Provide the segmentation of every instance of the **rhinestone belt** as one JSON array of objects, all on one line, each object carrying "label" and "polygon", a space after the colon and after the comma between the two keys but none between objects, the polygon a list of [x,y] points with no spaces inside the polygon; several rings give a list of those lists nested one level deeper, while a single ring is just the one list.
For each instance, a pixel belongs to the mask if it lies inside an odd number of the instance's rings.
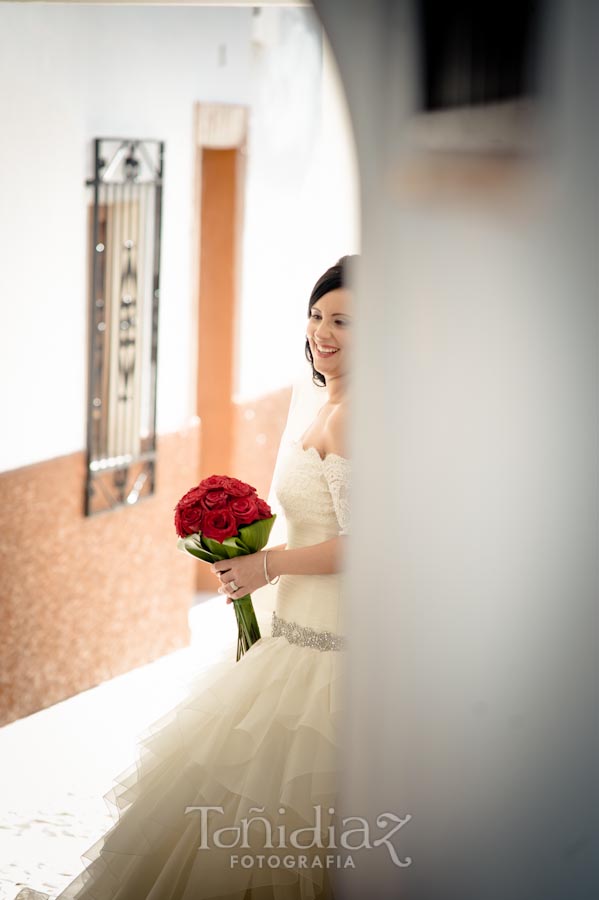
[{"label": "rhinestone belt", "polygon": [[318,631],[312,628],[300,625],[294,622],[289,622],[277,616],[276,612],[273,612],[272,623],[272,637],[284,636],[291,643],[297,644],[324,651],[345,649],[347,645],[344,636],[328,631]]}]

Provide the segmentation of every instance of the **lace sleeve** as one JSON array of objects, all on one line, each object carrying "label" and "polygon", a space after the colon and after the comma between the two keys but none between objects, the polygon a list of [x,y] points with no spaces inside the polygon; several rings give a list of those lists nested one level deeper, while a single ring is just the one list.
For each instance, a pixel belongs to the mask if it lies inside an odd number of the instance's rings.
[{"label": "lace sleeve", "polygon": [[325,459],[325,472],[340,530],[339,535],[349,535],[350,517],[350,461],[343,457],[329,454]]}]

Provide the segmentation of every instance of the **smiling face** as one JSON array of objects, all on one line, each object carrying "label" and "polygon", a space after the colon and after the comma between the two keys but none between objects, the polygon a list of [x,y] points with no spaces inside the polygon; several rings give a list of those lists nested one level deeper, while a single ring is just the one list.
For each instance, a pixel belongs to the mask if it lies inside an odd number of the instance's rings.
[{"label": "smiling face", "polygon": [[338,288],[325,294],[311,305],[306,333],[315,368],[327,378],[345,373],[348,367],[348,356],[352,318],[351,313],[351,292],[346,288]]}]

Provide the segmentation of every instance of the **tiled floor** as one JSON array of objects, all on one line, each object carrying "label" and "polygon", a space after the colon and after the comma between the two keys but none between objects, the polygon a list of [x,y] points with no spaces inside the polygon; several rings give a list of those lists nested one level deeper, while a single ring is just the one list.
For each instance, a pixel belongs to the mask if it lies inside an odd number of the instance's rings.
[{"label": "tiled floor", "polygon": [[234,657],[236,650],[236,628],[233,609],[221,595],[203,597],[190,609],[191,646],[176,652],[0,729],[0,900],[13,900],[20,887],[26,884],[53,897],[82,869],[81,854],[114,823],[102,796],[114,785],[112,779],[136,760],[136,737],[183,697],[188,677],[222,658]]}]

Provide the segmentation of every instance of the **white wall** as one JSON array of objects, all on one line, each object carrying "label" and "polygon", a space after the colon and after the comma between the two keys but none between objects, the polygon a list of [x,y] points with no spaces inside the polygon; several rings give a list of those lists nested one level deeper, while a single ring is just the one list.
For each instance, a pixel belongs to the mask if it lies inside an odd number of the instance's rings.
[{"label": "white wall", "polygon": [[[154,137],[166,140],[158,376],[158,432],[177,430],[187,421],[195,403],[188,388],[190,288],[192,269],[192,105],[199,100],[248,103],[250,9],[102,7],[68,5],[2,4],[0,8],[0,119],[4,131],[0,146],[0,299],[3,325],[0,348],[0,472],[85,448],[87,384],[87,256],[86,209],[92,193],[83,184],[92,173],[90,151],[94,136]],[[219,65],[219,48],[226,45],[226,65]]]},{"label": "white wall", "polygon": [[359,252],[359,187],[353,133],[335,61],[313,9],[262,9],[254,24],[252,117],[250,125],[246,223],[243,253],[242,307],[235,398],[241,401],[291,383],[308,364],[304,355],[308,299],[316,279],[343,254]]},{"label": "white wall", "polygon": [[0,472],[83,449],[86,443],[88,281],[87,208],[92,196],[84,181],[92,174],[92,139],[103,136],[151,137],[166,140],[162,238],[157,411],[157,431],[163,433],[184,428],[195,413],[194,385],[189,376],[194,348],[192,278],[197,261],[193,240],[193,106],[198,100],[247,104],[251,106],[240,309],[237,325],[236,400],[241,400],[288,385],[308,365],[303,350],[308,296],[315,281],[341,254],[359,251],[357,171],[350,125],[336,67],[314,12],[310,8],[247,9],[9,4],[0,4],[0,118],[5,130],[0,146],[0,298],[3,326],[0,347]]}]

